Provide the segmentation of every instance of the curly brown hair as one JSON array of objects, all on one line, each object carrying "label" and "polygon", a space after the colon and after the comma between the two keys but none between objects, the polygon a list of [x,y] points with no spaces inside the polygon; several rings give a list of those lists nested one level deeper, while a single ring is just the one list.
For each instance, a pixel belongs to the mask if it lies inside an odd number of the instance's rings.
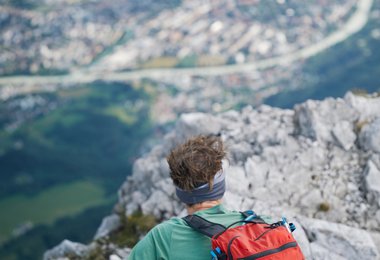
[{"label": "curly brown hair", "polygon": [[208,183],[211,190],[213,185],[213,180],[216,173],[222,169],[222,160],[226,154],[223,143],[220,137],[212,136],[204,136],[200,135],[189,139],[184,143],[173,149],[167,157],[167,161],[170,168],[170,175],[175,185],[181,189],[188,191],[190,191],[203,184]]}]

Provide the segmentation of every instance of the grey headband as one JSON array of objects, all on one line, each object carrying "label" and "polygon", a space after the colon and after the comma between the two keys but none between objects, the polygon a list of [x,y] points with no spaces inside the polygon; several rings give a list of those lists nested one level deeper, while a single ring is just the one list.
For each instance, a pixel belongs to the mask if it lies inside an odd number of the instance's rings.
[{"label": "grey headband", "polygon": [[199,203],[204,201],[215,200],[222,198],[224,194],[225,190],[225,175],[222,169],[221,171],[216,174],[214,178],[213,186],[212,191],[207,183],[189,192],[176,187],[176,194],[180,200],[184,203],[189,204],[194,204]]}]

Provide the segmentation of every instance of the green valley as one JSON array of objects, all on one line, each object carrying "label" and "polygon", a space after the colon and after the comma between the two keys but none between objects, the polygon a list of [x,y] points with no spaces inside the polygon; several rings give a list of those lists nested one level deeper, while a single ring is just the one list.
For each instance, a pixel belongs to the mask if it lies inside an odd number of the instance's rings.
[{"label": "green valley", "polygon": [[[0,259],[8,259],[7,249],[34,242],[27,237],[34,237],[34,241],[39,241],[38,245],[34,245],[35,250],[25,254],[39,258],[54,239],[56,243],[73,232],[73,227],[85,225],[80,241],[90,240],[104,215],[111,211],[116,199],[116,190],[130,172],[134,158],[138,156],[144,142],[151,132],[150,110],[151,94],[147,94],[144,88],[122,83],[107,83],[98,81],[91,84],[62,88],[55,92],[46,92],[17,96],[0,104],[0,176],[1,180],[0,187],[0,242],[5,243],[0,251]],[[43,237],[50,236],[49,227],[54,227],[56,234],[62,233],[60,239],[58,235],[48,241]],[[56,226],[58,221],[69,223],[67,228]],[[84,223],[84,219],[89,219],[91,223]],[[87,216],[92,209],[93,216]]]}]

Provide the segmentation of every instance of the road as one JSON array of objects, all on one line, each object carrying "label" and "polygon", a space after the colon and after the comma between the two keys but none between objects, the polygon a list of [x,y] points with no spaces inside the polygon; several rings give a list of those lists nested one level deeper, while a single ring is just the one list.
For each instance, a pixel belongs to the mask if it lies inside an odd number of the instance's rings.
[{"label": "road", "polygon": [[69,74],[58,76],[20,76],[0,77],[0,85],[11,85],[15,84],[32,85],[38,85],[62,83],[88,83],[96,80],[115,81],[122,81],[145,78],[153,78],[155,79],[168,77],[193,76],[210,76],[223,75],[237,73],[249,73],[255,70],[264,69],[280,65],[285,66],[293,62],[311,57],[343,41],[352,35],[360,31],[367,23],[373,2],[373,0],[359,0],[357,4],[355,13],[351,15],[348,21],[339,29],[320,41],[307,47],[303,48],[291,53],[276,57],[261,60],[249,63],[209,67],[185,68],[152,69],[138,70],[123,72],[107,72],[101,73],[85,70],[80,70]]}]

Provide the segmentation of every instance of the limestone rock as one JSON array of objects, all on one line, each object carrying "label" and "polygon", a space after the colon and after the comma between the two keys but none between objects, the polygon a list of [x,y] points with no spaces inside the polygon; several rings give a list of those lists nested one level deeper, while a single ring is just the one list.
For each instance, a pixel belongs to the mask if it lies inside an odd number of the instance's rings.
[{"label": "limestone rock", "polygon": [[333,127],[332,132],[334,137],[342,148],[347,151],[353,146],[356,139],[356,136],[353,130],[353,125],[346,121],[343,121]]},{"label": "limestone rock", "polygon": [[[355,144],[356,136],[353,125],[360,116],[360,111],[345,99],[334,99],[330,98],[323,101],[308,101],[295,107],[295,111],[262,106],[255,110],[251,107],[244,108],[241,112],[231,111],[215,116],[199,113],[183,115],[172,132],[165,137],[164,144],[158,146],[142,158],[136,161],[133,174],[122,187],[119,193],[119,208],[125,208],[127,215],[142,206],[144,213],[154,214],[158,218],[171,216],[182,212],[183,206],[176,197],[169,176],[169,169],[164,159],[169,150],[185,137],[201,133],[220,134],[225,143],[229,153],[230,169],[226,168],[228,189],[233,195],[226,196],[225,203],[231,205],[247,205],[247,201],[264,201],[268,207],[276,207],[285,204],[290,208],[307,216],[316,215],[320,218],[344,223],[354,215],[359,226],[366,227],[366,215],[371,206],[361,199],[359,188],[364,181],[361,150],[356,149]],[[318,212],[320,203],[327,203],[331,209],[326,212]],[[350,101],[355,101],[356,95]]]},{"label": "limestone rock", "polygon": [[301,218],[299,220],[309,239],[312,253],[314,259],[371,259],[375,260],[380,256],[376,246],[369,233],[360,229],[349,227],[345,225],[319,220],[315,219]]},{"label": "limestone rock", "polygon": [[305,136],[314,140],[316,140],[318,136],[319,132],[322,132],[322,128],[321,125],[318,120],[317,114],[315,108],[314,103],[308,102],[304,103],[306,104],[300,105],[295,107],[296,114],[295,115],[295,122],[296,120],[298,126],[298,130],[301,135]]},{"label": "limestone rock", "polygon": [[46,260],[50,260],[63,258],[67,257],[68,258],[75,258],[73,257],[81,258],[85,256],[88,253],[89,249],[87,246],[79,243],[72,242],[68,240],[63,240],[60,244],[53,248],[45,252],[43,259]]},{"label": "limestone rock", "polygon": [[378,232],[370,232],[370,234],[374,242],[377,247],[378,252],[380,252],[380,233]]},{"label": "limestone rock", "polygon": [[160,190],[155,190],[151,195],[148,200],[144,202],[141,206],[142,212],[145,214],[153,214],[157,217],[161,219],[164,215],[166,219],[173,215],[173,204],[171,203],[172,199],[172,198],[167,195],[167,194]]},{"label": "limestone rock", "polygon": [[96,233],[94,237],[95,240],[108,235],[112,232],[119,228],[121,223],[120,218],[117,214],[113,214],[109,216],[108,216],[103,219],[101,224]]},{"label": "limestone rock", "polygon": [[380,153],[380,111],[379,113],[379,117],[371,123],[365,125],[360,133],[359,139],[360,143],[360,144],[365,150],[369,150],[378,153]]},{"label": "limestone rock", "polygon": [[311,210],[316,211],[318,207],[323,201],[322,195],[320,190],[314,189],[312,189],[305,194],[300,201],[300,206],[311,209]]},{"label": "limestone rock", "polygon": [[231,166],[225,170],[226,176],[226,184],[228,188],[231,192],[237,193],[243,196],[247,196],[249,191],[249,185],[246,178],[244,169],[240,167],[236,166]]},{"label": "limestone rock", "polygon": [[125,209],[125,212],[127,212],[131,214],[139,209],[139,205],[140,205],[146,201],[148,197],[146,194],[141,192],[137,190],[138,191],[133,191],[127,198],[134,202],[132,203],[125,203],[126,198],[122,195],[121,196],[119,191],[119,196],[120,200],[118,205],[122,204],[121,205],[120,208],[123,209]]},{"label": "limestone rock", "polygon": [[109,260],[121,260],[121,259],[118,255],[112,254],[114,255],[110,255]]},{"label": "limestone rock", "polygon": [[366,177],[365,178],[365,183],[368,194],[369,200],[373,200],[378,203],[379,207],[380,205],[380,171],[372,160],[369,160],[366,167],[365,172]]},{"label": "limestone rock", "polygon": [[[220,136],[226,144],[230,165],[223,165],[227,180],[227,189],[223,200],[226,207],[235,210],[253,209],[257,214],[287,216],[290,221],[296,216],[300,226],[295,235],[308,259],[376,259],[379,255],[373,241],[366,229],[375,234],[380,233],[380,179],[379,124],[380,97],[360,97],[349,93],[342,99],[329,98],[321,101],[309,101],[295,106],[294,110],[284,110],[263,105],[256,109],[249,106],[239,111],[230,111],[217,115],[198,113],[182,115],[171,132],[164,137],[161,143],[134,163],[133,172],[122,185],[118,193],[117,213],[128,215],[141,208],[144,214],[152,214],[162,221],[173,216],[186,216],[185,207],[176,197],[165,158],[171,149],[186,138],[199,134],[215,134]],[[129,252],[127,248],[119,248],[114,245],[108,245],[104,250],[123,259]],[[45,254],[52,257],[65,255],[54,253],[59,249],[54,248]],[[73,250],[77,256],[86,250],[86,245]],[[98,232],[104,234],[110,233],[101,227]]]},{"label": "limestone rock", "polygon": [[182,141],[185,139],[196,135],[203,134],[207,135],[212,134],[218,134],[221,128],[220,124],[216,118],[208,114],[200,113],[193,113],[191,114],[183,114],[180,118],[176,126],[176,131],[178,134],[178,141]]},{"label": "limestone rock", "polygon": [[370,95],[367,97],[355,95],[353,93],[349,92],[345,95],[344,99],[347,104],[355,110],[358,111],[358,120],[360,121],[367,120],[371,121],[374,117],[379,117],[380,105],[380,97],[372,96]]},{"label": "limestone rock", "polygon": [[305,259],[312,259],[312,254],[309,240],[305,231],[302,227],[300,223],[298,222],[298,218],[292,217],[290,219],[288,215],[289,222],[290,222],[294,224],[296,228],[296,230],[292,233],[294,237],[299,245],[305,257]]},{"label": "limestone rock", "polygon": [[[302,104],[295,106],[295,121],[298,127],[298,130],[300,134],[312,139],[315,140],[333,141],[333,138],[331,134],[332,129],[342,121],[351,122],[355,121],[358,117],[358,113],[342,99],[335,100],[331,98],[328,98],[323,101],[313,101],[309,100]],[[334,113],[330,113],[333,109]]]}]

